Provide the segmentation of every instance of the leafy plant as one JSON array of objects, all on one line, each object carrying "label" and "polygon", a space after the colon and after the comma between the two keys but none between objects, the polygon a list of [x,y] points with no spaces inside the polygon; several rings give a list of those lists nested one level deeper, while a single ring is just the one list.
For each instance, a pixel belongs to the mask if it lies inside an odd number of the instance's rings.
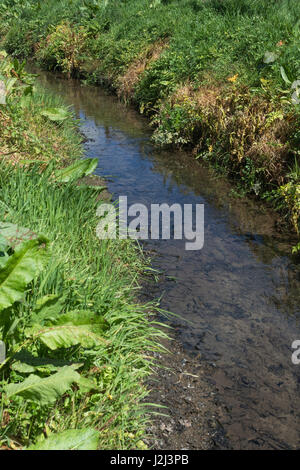
[{"label": "leafy plant", "polygon": [[79,383],[80,379],[80,375],[70,367],[63,367],[60,371],[46,378],[41,378],[35,375],[31,375],[21,383],[8,385],[4,388],[7,398],[11,398],[16,395],[19,395],[26,399],[38,401],[41,405],[46,405],[54,402],[69,389],[73,383]]},{"label": "leafy plant", "polygon": [[49,259],[49,255],[46,249],[49,241],[44,237],[41,236],[36,239],[27,241],[16,247],[12,255],[7,258],[5,263],[1,266],[0,275],[0,312],[12,306],[17,301],[21,299],[24,294],[26,287],[43,268]]},{"label": "leafy plant", "polygon": [[29,447],[27,450],[44,450],[42,451],[51,450],[97,450],[99,442],[99,432],[92,428],[88,428],[84,429],[80,429],[76,430],[73,429],[64,431],[64,432],[57,434],[50,435],[47,439],[43,439],[34,445]]},{"label": "leafy plant", "polygon": [[69,114],[65,108],[49,108],[42,111],[41,114],[43,116],[51,121],[58,122],[65,121],[69,116]]},{"label": "leafy plant", "polygon": [[71,165],[64,169],[56,171],[55,178],[57,182],[66,183],[79,179],[85,176],[89,175],[94,172],[98,165],[98,159],[86,159],[77,161]]}]

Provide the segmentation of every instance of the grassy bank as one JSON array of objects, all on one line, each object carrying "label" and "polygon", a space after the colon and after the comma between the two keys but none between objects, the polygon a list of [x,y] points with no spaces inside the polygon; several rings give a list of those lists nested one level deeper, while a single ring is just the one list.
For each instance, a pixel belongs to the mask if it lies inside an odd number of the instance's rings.
[{"label": "grassy bank", "polygon": [[[143,382],[153,368],[148,353],[158,348],[158,331],[147,316],[150,306],[137,304],[136,299],[139,287],[139,277],[144,272],[146,263],[137,246],[129,240],[98,240],[95,232],[98,221],[96,210],[100,203],[101,188],[78,184],[78,177],[85,174],[77,165],[75,178],[72,160],[81,156],[81,143],[72,114],[59,100],[36,88],[34,80],[17,61],[12,62],[1,52],[0,73],[8,91],[5,104],[0,106],[0,338],[6,344],[6,360],[0,364],[0,449],[26,448],[34,445],[38,448],[121,449],[144,448],[143,437],[148,415],[143,400],[148,394]],[[69,164],[67,177],[64,169]]]},{"label": "grassy bank", "polygon": [[195,158],[206,161],[235,180],[241,193],[254,195],[270,200],[282,213],[283,223],[291,223],[298,234],[300,221],[299,154],[300,135],[299,130],[300,116],[296,82],[300,77],[299,47],[300,29],[300,5],[298,0],[98,0],[48,0],[43,2],[6,0],[0,3],[1,33],[3,45],[12,55],[33,57],[45,68],[62,70],[67,76],[80,75],[89,83],[107,85],[114,89],[120,97],[137,105],[141,111],[151,117],[154,128],[154,138],[159,144],[191,147]]}]

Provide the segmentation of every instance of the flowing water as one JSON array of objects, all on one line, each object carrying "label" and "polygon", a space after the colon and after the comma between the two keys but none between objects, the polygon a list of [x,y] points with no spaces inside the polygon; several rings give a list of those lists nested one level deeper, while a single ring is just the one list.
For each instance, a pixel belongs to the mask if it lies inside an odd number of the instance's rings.
[{"label": "flowing water", "polygon": [[231,446],[236,449],[267,449],[300,448],[300,415],[298,402],[300,383],[300,366],[293,365],[291,359],[293,341],[300,338],[300,270],[290,257],[290,237],[279,235],[275,229],[275,215],[259,203],[233,197],[230,185],[199,164],[189,155],[179,152],[166,152],[155,148],[150,142],[151,132],[147,122],[133,110],[120,104],[116,98],[97,88],[87,87],[76,81],[65,81],[51,74],[41,74],[40,79],[47,88],[62,96],[66,102],[73,106],[80,121],[81,129],[88,139],[85,145],[87,157],[99,157],[98,175],[108,177],[108,190],[116,196],[127,195],[129,203],[142,203],[148,206],[154,203],[205,204],[205,243],[202,251],[185,251],[184,241],[146,241],[145,246],[155,254],[153,266],[166,274],[155,293],[163,293],[161,307],[180,315],[182,319],[175,322],[178,337],[188,353],[215,365],[211,380],[227,410],[223,425]]}]

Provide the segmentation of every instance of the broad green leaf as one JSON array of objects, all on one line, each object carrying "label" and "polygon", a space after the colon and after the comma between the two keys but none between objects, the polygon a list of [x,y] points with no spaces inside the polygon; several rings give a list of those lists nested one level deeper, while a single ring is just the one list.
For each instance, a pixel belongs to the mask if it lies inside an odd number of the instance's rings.
[{"label": "broad green leaf", "polygon": [[60,433],[51,435],[46,439],[29,447],[27,450],[97,450],[99,443],[99,432],[91,428],[87,428],[78,430],[77,429],[67,430]]},{"label": "broad green leaf", "polygon": [[[59,371],[63,366],[55,365],[55,361],[48,360],[48,361],[44,360],[44,363],[39,364],[34,366],[30,364],[21,362],[17,362],[12,364],[11,368],[15,371],[22,374],[32,374],[36,372],[43,373],[48,373],[48,374]],[[75,370],[79,370],[83,365],[83,363],[75,363],[68,366]],[[84,382],[80,381],[79,386]],[[66,361],[60,361],[63,363],[64,362],[66,365]]]},{"label": "broad green leaf", "polygon": [[34,367],[29,364],[20,362],[17,362],[12,364],[11,369],[22,374],[31,374],[35,372],[36,371],[36,367]]},{"label": "broad green leaf", "polygon": [[67,366],[62,368],[61,370],[47,378],[41,378],[35,375],[31,375],[21,383],[15,384],[10,384],[5,387],[7,398],[11,398],[16,395],[19,395],[26,399],[39,402],[42,405],[46,405],[54,402],[71,388],[71,384],[80,382],[80,375],[72,368]]},{"label": "broad green leaf", "polygon": [[17,246],[13,255],[9,257],[4,265],[0,268],[0,312],[9,307],[22,298],[27,286],[41,270],[42,270],[49,258],[49,253],[47,247],[48,241],[44,236],[40,236],[36,239],[27,241]]},{"label": "broad green leaf", "polygon": [[48,108],[44,110],[41,113],[42,116],[54,122],[60,122],[66,120],[70,115],[68,111],[66,109],[62,108]]},{"label": "broad green leaf", "polygon": [[98,164],[98,159],[94,158],[95,159],[86,159],[80,160],[71,165],[66,168],[59,170],[55,173],[56,181],[63,183],[70,182],[81,178],[90,174],[94,172]]},{"label": "broad green leaf", "polygon": [[79,344],[86,348],[91,348],[107,342],[104,338],[93,332],[90,325],[81,325],[77,326],[69,325],[63,325],[46,328],[41,329],[37,324],[34,328],[26,333],[38,339],[51,350],[55,350],[61,348],[68,348]]}]

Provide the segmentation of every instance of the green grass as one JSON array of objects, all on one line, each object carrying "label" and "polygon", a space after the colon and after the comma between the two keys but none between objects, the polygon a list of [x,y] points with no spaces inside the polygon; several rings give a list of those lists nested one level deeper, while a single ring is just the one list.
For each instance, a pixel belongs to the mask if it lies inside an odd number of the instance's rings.
[{"label": "green grass", "polygon": [[[45,120],[41,115],[42,109],[63,106],[62,101],[38,89],[24,99],[24,88],[17,87],[8,98],[7,105],[0,108],[1,129],[0,166],[0,221],[10,222],[44,235],[50,240],[51,258],[46,268],[29,286],[22,301],[13,306],[14,321],[9,332],[5,329],[6,313],[2,311],[4,323],[0,320],[0,337],[7,343],[10,360],[0,370],[0,447],[21,448],[37,441],[42,435],[47,436],[67,429],[93,427],[100,432],[99,448],[104,449],[126,449],[145,448],[143,440],[151,409],[143,403],[148,393],[144,380],[152,373],[153,359],[151,351],[161,350],[159,343],[164,334],[150,315],[154,313],[155,305],[141,305],[138,301],[141,277],[147,271],[148,263],[138,245],[130,240],[99,240],[96,236],[97,217],[96,213],[99,202],[97,189],[72,183],[59,184],[54,181],[53,172],[59,167],[64,166],[83,154],[79,136],[71,111],[67,120],[60,124]],[[95,380],[97,384],[96,390],[85,393],[75,387],[65,394],[53,405],[41,405],[36,401],[26,400],[18,396],[8,400],[5,391],[5,384],[23,382],[29,373],[14,370],[15,355],[26,338],[26,330],[31,323],[32,314],[39,299],[52,293],[62,298],[62,311],[85,310],[104,317],[108,327],[103,333],[106,342],[93,349],[85,349],[79,346],[49,352],[41,343],[33,342],[29,347],[29,352],[37,358],[42,357],[81,364],[82,374]],[[52,372],[44,369],[39,372],[44,378]],[[28,82],[28,77],[25,73],[21,79]]]},{"label": "green grass", "polygon": [[[111,344],[96,352],[76,351],[67,359],[87,362],[89,371],[95,369],[93,376],[97,377],[99,388],[98,392],[83,399],[75,394],[66,397],[54,408],[43,408],[31,403],[25,404],[19,401],[5,406],[11,418],[9,424],[0,439],[3,444],[15,440],[24,444],[34,441],[45,429],[46,423],[51,432],[91,425],[103,430],[101,436],[101,448],[136,448],[143,435],[147,414],[141,400],[148,394],[143,382],[151,371],[151,361],[146,355],[158,346],[159,332],[146,316],[151,307],[139,305],[136,301],[138,295],[139,277],[145,266],[143,255],[131,241],[99,241],[95,235],[97,220],[95,215],[98,204],[94,190],[80,190],[74,183],[58,187],[49,182],[50,170],[40,175],[36,168],[26,172],[21,169],[12,169],[2,165],[0,169],[0,220],[10,221],[44,234],[51,240],[51,261],[46,270],[30,288],[24,304],[20,306],[19,313],[25,328],[29,314],[38,299],[47,294],[57,294],[66,297],[65,310],[86,309],[100,313],[108,320],[109,328],[105,336]],[[12,380],[17,381],[21,377],[15,376]]]}]

